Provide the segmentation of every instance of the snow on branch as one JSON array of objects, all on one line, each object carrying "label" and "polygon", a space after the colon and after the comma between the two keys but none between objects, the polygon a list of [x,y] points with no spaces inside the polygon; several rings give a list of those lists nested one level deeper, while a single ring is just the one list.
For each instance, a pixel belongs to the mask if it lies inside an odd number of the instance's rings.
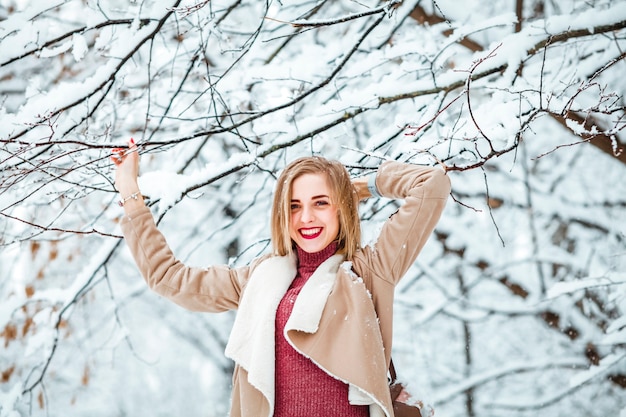
[{"label": "snow on branch", "polygon": [[[519,362],[514,362],[503,365],[495,369],[476,374],[462,382],[447,388],[436,395],[433,399],[435,404],[446,402],[458,395],[473,387],[477,387],[489,381],[496,381],[511,375],[528,372],[541,372],[549,368],[586,369],[588,365],[585,360],[579,357],[565,358]],[[533,408],[532,404],[525,406],[521,404],[514,408]]]},{"label": "snow on branch", "polygon": [[562,282],[555,283],[551,288],[549,288],[546,295],[547,299],[557,298],[558,297],[566,294],[570,294],[578,291],[600,287],[620,285],[626,285],[626,273],[622,272],[608,272],[606,275],[598,277],[592,277],[582,278],[576,281]]}]

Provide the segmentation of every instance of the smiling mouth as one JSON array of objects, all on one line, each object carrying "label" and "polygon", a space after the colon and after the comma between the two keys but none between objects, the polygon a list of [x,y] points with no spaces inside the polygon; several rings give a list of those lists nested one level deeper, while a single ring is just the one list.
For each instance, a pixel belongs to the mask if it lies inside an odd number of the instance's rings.
[{"label": "smiling mouth", "polygon": [[303,238],[306,239],[313,239],[317,237],[321,234],[322,229],[323,228],[320,227],[316,228],[304,229],[300,229],[300,233]]}]

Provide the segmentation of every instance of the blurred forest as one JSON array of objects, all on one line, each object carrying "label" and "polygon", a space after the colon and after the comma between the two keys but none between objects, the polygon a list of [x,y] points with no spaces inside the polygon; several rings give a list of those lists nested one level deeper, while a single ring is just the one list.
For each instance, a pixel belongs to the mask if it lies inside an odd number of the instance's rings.
[{"label": "blurred forest", "polygon": [[[441,417],[626,417],[626,87],[626,0],[440,0],[384,1],[362,0],[267,1],[251,0],[0,0],[0,416],[226,416],[233,365],[223,355],[234,312],[214,315],[187,312],[148,291],[121,238],[118,223],[122,214],[113,184],[111,149],[136,139],[142,158],[140,185],[166,238],[179,258],[190,265],[244,264],[269,249],[269,212],[276,175],[295,156],[318,154],[342,161],[355,177],[371,173],[384,159],[448,167],[453,187],[446,209],[429,243],[396,291],[393,358],[402,380]],[[397,201],[370,199],[361,206],[365,243],[372,240],[381,224],[397,207]]]}]

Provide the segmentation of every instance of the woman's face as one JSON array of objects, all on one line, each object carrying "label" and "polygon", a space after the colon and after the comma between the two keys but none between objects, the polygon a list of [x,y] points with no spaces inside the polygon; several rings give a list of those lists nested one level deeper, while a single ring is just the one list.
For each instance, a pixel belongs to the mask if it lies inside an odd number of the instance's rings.
[{"label": "woman's face", "polygon": [[289,230],[292,239],[304,252],[313,253],[321,251],[330,243],[337,238],[339,230],[338,207],[331,199],[331,191],[327,183],[326,174],[304,174],[295,179],[292,184],[290,208],[291,207]]}]

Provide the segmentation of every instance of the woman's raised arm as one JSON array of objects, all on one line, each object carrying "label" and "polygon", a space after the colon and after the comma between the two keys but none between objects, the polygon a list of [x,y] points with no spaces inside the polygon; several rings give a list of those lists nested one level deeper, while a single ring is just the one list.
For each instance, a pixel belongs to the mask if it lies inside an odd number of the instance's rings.
[{"label": "woman's raised arm", "polygon": [[145,204],[138,185],[139,159],[138,148],[133,139],[131,138],[128,143],[128,148],[116,148],[112,150],[111,160],[116,165],[115,180],[115,186],[120,194],[120,203],[124,208],[126,215],[146,205]]}]

